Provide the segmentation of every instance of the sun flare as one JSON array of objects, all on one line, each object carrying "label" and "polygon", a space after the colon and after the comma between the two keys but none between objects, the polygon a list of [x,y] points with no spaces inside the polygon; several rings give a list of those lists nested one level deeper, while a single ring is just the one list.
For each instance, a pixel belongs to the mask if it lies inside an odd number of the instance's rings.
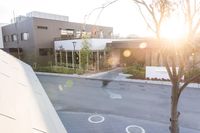
[{"label": "sun flare", "polygon": [[163,23],[163,24],[161,28],[161,37],[167,39],[173,40],[177,40],[184,39],[185,35],[186,37],[187,30],[185,25],[182,20],[174,18],[172,19],[171,17],[170,20],[167,22]]}]

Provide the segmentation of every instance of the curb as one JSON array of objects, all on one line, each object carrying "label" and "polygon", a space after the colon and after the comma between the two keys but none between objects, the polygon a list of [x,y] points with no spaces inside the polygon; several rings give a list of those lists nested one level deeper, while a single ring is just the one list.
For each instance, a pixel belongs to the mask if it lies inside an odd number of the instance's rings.
[{"label": "curb", "polygon": [[[134,83],[143,83],[148,84],[161,85],[165,85],[170,86],[172,85],[171,82],[167,81],[156,81],[148,80],[132,79],[110,79],[94,78],[96,77],[110,72],[114,70],[109,71],[100,73],[97,76],[96,74],[92,75],[86,75],[88,76],[84,75],[70,74],[64,74],[54,73],[38,72],[34,72],[38,75],[53,76],[71,77],[76,78],[81,78],[95,80],[103,80],[114,81],[118,82],[120,81]],[[196,88],[200,88],[200,84],[195,83],[191,83],[186,87]]]}]

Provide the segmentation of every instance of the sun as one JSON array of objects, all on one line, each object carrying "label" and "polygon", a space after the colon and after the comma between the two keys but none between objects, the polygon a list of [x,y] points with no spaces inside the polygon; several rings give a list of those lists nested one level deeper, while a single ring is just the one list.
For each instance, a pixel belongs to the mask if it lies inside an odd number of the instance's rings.
[{"label": "sun", "polygon": [[169,20],[167,22],[163,23],[162,27],[161,28],[161,33],[160,33],[162,38],[173,40],[177,40],[184,39],[185,35],[186,37],[187,30],[186,25],[185,25],[183,20],[179,19],[174,17],[175,18],[169,18]]}]

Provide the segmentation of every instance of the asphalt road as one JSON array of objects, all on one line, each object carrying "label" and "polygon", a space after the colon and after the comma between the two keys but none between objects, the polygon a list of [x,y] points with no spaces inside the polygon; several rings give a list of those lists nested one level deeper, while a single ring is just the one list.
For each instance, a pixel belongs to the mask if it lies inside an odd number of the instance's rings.
[{"label": "asphalt road", "polygon": [[[130,131],[126,131],[128,125],[136,125],[141,127],[148,133],[169,133],[168,127],[169,125],[170,99],[170,86],[123,82],[111,82],[106,86],[102,87],[102,80],[93,80],[81,78],[74,78],[59,76],[51,76],[37,75],[59,115],[62,121],[69,133],[140,133],[141,129],[131,126],[127,129]],[[180,117],[181,133],[200,133],[200,89],[187,88],[181,97],[179,105],[179,110],[181,113]],[[97,114],[103,116],[105,120],[101,123],[92,123],[88,121],[89,116]],[[102,117],[93,117],[92,119],[97,122],[102,120]],[[113,74],[110,72],[109,76]]]}]

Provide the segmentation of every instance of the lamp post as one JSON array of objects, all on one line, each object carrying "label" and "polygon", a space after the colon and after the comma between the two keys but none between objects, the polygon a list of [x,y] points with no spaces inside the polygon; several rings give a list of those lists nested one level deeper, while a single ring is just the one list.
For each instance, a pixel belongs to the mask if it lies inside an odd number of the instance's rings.
[{"label": "lamp post", "polygon": [[74,40],[72,43],[73,45],[73,49],[74,47],[72,54],[73,54],[72,57],[73,69],[75,69],[75,59],[74,61],[75,57],[74,59],[75,52],[76,42]]}]

